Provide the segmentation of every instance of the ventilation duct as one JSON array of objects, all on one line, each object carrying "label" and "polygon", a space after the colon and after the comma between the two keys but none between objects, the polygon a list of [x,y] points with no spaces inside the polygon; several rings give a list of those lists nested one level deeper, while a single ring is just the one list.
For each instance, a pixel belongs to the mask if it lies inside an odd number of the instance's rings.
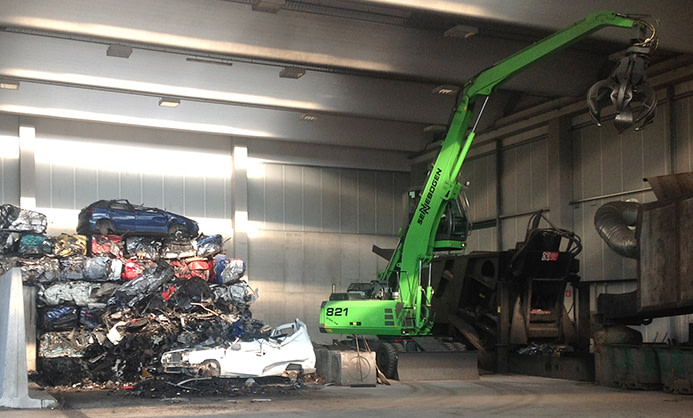
[{"label": "ventilation duct", "polygon": [[639,258],[639,248],[637,240],[635,236],[635,230],[630,228],[636,226],[638,211],[640,204],[636,202],[627,202],[617,201],[607,203],[601,206],[595,214],[594,223],[597,231],[611,249],[622,256],[635,259]]}]

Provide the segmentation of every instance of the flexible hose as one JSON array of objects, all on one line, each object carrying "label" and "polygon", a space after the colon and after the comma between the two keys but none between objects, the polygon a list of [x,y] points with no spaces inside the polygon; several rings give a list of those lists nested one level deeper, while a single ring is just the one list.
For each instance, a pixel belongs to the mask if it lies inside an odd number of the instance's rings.
[{"label": "flexible hose", "polygon": [[639,258],[639,246],[635,234],[635,230],[628,227],[636,225],[638,211],[640,204],[636,202],[628,202],[617,201],[604,204],[596,212],[594,218],[594,223],[597,231],[611,249],[622,256],[635,259]]}]

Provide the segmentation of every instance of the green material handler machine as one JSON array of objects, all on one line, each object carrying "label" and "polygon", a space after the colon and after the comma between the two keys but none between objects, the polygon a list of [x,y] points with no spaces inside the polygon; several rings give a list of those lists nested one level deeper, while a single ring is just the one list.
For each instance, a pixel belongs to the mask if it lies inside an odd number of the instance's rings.
[{"label": "green material handler machine", "polygon": [[[389,377],[396,376],[398,357],[400,379],[402,374],[404,352],[418,353],[425,357],[426,352],[436,352],[435,358],[439,364],[445,350],[453,352],[462,345],[458,342],[438,340],[435,332],[436,314],[432,308],[433,287],[430,276],[430,265],[438,251],[463,251],[470,226],[464,205],[460,201],[461,186],[458,176],[474,138],[478,122],[488,99],[496,88],[533,64],[605,27],[635,28],[641,36],[626,52],[625,56],[610,78],[594,85],[588,93],[589,111],[599,124],[601,105],[610,99],[615,108],[617,128],[621,130],[631,125],[638,129],[652,120],[656,103],[652,89],[645,84],[645,70],[651,50],[656,47],[655,27],[639,17],[628,16],[609,11],[597,11],[570,27],[543,39],[479,73],[465,84],[441,148],[418,198],[418,202],[409,223],[404,229],[385,269],[371,283],[353,283],[345,293],[334,293],[321,305],[320,320],[321,332],[354,335],[375,335],[384,343],[377,353],[377,365]],[[485,100],[471,129],[470,125],[478,99],[484,96]],[[452,359],[452,363],[476,370],[476,357],[470,357],[469,364]],[[632,107],[635,102],[642,102],[638,107]],[[442,365],[439,371],[449,368]]]}]

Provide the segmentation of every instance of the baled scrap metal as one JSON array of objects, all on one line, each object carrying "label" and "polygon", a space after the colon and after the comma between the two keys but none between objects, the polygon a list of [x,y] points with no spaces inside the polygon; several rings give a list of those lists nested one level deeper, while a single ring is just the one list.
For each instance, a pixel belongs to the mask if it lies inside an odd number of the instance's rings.
[{"label": "baled scrap metal", "polygon": [[196,256],[199,257],[210,258],[221,252],[223,249],[223,242],[222,237],[219,233],[215,235],[209,236],[202,235],[195,240],[196,252]]},{"label": "baled scrap metal", "polygon": [[60,263],[58,259],[46,256],[39,258],[18,258],[17,263],[22,272],[23,281],[30,283],[50,283],[60,278]]},{"label": "baled scrap metal", "polygon": [[21,232],[33,232],[39,234],[45,233],[47,226],[47,219],[44,214],[34,211],[20,208],[11,204],[0,205],[0,229]]},{"label": "baled scrap metal", "polygon": [[127,259],[123,261],[122,274],[122,280],[132,280],[138,278],[145,270],[154,263],[150,260]]},{"label": "baled scrap metal", "polygon": [[245,274],[246,269],[246,265],[244,261],[238,258],[228,259],[221,275],[221,280],[218,280],[218,282],[226,284],[231,284],[240,280]]},{"label": "baled scrap metal", "polygon": [[217,304],[221,304],[246,307],[257,299],[257,291],[251,288],[247,282],[243,281],[240,281],[230,285],[215,285],[212,289],[214,296],[214,302]]},{"label": "baled scrap metal", "polygon": [[76,329],[68,331],[47,332],[42,334],[40,338],[38,356],[44,358],[72,357],[74,358],[83,357],[86,349],[96,341],[89,330],[81,329]]},{"label": "baled scrap metal", "polygon": [[118,288],[108,302],[108,306],[119,307],[133,307],[140,301],[152,295],[167,282],[173,278],[173,270],[166,262],[160,262],[147,268],[142,275],[124,284]]},{"label": "baled scrap metal", "polygon": [[90,245],[91,255],[96,256],[106,256],[118,258],[122,258],[124,254],[124,245],[122,237],[118,235],[91,235]]},{"label": "baled scrap metal", "polygon": [[61,257],[67,257],[75,255],[87,255],[87,238],[85,235],[65,234],[64,233],[57,236],[55,240],[54,255]]},{"label": "baled scrap metal", "polygon": [[12,254],[16,252],[21,235],[19,233],[6,231],[0,231],[0,254]]},{"label": "baled scrap metal", "polygon": [[125,249],[127,256],[131,258],[151,260],[154,261],[158,260],[160,256],[161,242],[152,237],[131,236],[133,237],[127,237],[125,241]]},{"label": "baled scrap metal", "polygon": [[[28,231],[21,233],[0,231],[7,243],[4,247],[16,255],[21,244],[24,257],[0,257],[0,265],[17,265],[22,267],[25,281],[38,287],[39,325],[43,345],[40,354],[45,370],[50,373],[72,370],[73,375],[62,381],[75,383],[85,377],[95,381],[118,380],[139,380],[144,370],[156,373],[161,353],[173,347],[192,343],[210,345],[251,335],[261,335],[265,324],[252,318],[249,306],[257,295],[246,283],[240,281],[245,272],[245,263],[240,260],[228,260],[222,253],[222,235],[202,236],[195,240],[165,240],[165,247],[160,240],[149,237],[91,236],[62,234],[56,238],[45,236],[42,231]],[[153,262],[166,257],[184,265],[189,275],[184,279],[175,279],[167,262]],[[117,346],[106,337],[109,331],[121,335]],[[120,260],[124,253],[134,258],[128,260]],[[108,319],[110,315],[117,315],[121,319]],[[219,273],[215,280],[215,267]]]},{"label": "baled scrap metal", "polygon": [[110,296],[119,285],[107,282],[103,283],[80,281],[70,281],[66,282],[58,282],[38,292],[39,301],[48,306],[54,306],[66,304],[73,304],[79,306],[92,306],[101,303]]},{"label": "baled scrap metal", "polygon": [[85,278],[85,269],[86,257],[82,255],[73,255],[68,257],[64,257],[60,259],[60,265],[61,269],[60,274],[60,280],[81,280]]},{"label": "baled scrap metal", "polygon": [[78,306],[64,305],[63,306],[49,307],[41,309],[40,320],[41,318],[40,326],[43,331],[55,331],[70,330],[76,327],[79,322],[79,310]]},{"label": "baled scrap metal", "polygon": [[193,241],[182,241],[167,239],[164,243],[160,253],[161,257],[165,259],[182,259],[196,256],[196,250],[192,242]]},{"label": "baled scrap metal", "polygon": [[120,259],[116,259],[105,256],[98,256],[96,257],[88,258],[85,260],[84,273],[84,279],[92,281],[115,281],[120,280],[122,269],[122,262]]},{"label": "baled scrap metal", "polygon": [[21,236],[18,251],[19,255],[24,256],[39,256],[52,255],[54,251],[55,243],[53,239],[43,234],[38,234],[28,233]]}]

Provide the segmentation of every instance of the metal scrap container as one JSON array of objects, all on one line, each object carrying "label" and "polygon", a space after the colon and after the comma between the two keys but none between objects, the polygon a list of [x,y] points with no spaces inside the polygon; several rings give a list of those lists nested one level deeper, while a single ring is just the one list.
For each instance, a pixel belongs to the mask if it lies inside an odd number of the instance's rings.
[{"label": "metal scrap container", "polygon": [[601,365],[609,368],[607,375],[611,380],[607,382],[599,382],[614,386],[634,389],[653,390],[659,390],[662,386],[660,375],[660,365],[654,345],[635,345],[615,344],[613,345],[606,345],[606,358],[602,361]]},{"label": "metal scrap container", "polygon": [[669,346],[661,346],[656,348],[661,372],[661,378],[663,389],[668,392],[689,394],[693,394],[693,347]]}]

